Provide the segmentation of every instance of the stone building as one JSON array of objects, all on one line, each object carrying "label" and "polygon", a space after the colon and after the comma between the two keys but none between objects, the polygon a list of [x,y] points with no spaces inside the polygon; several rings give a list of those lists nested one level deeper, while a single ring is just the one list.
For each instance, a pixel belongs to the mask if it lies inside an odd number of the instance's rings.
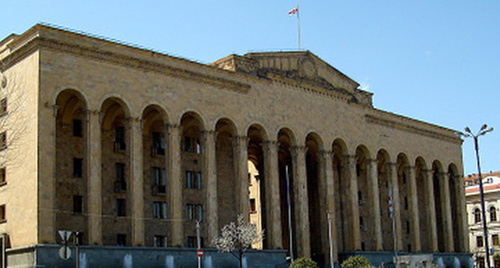
[{"label": "stone building", "polygon": [[[475,267],[485,267],[485,254],[483,226],[481,211],[481,207],[479,191],[479,178],[478,174],[473,174],[464,178],[466,196],[468,221],[469,227],[469,245],[471,251],[474,255],[475,263]],[[494,259],[495,255],[500,256],[500,220],[499,210],[500,206],[500,172],[489,172],[491,173],[482,174],[485,204],[486,218],[488,233],[488,248],[493,248],[493,253],[490,257],[490,263],[496,267],[500,266],[500,261]]]},{"label": "stone building", "polygon": [[[0,42],[0,59],[3,65],[2,91],[12,90],[14,96],[5,97],[10,104],[17,96],[22,109],[3,117],[13,128],[22,122],[24,127],[11,146],[3,146],[0,154],[23,157],[1,167],[0,206],[0,232],[8,237],[7,255],[16,256],[32,252],[15,250],[28,247],[41,252],[60,241],[57,230],[79,230],[82,244],[96,250],[118,245],[146,252],[154,247],[186,248],[195,246],[196,220],[201,220],[201,233],[204,247],[209,248],[211,240],[225,224],[236,219],[238,214],[248,215],[259,212],[254,221],[265,230],[265,238],[261,246],[271,252],[288,252],[292,243],[295,256],[309,256],[322,263],[328,263],[327,213],[331,212],[334,220],[332,233],[335,259],[362,252],[368,254],[376,252],[390,260],[395,249],[393,234],[396,233],[396,250],[405,253],[461,254],[469,250],[462,171],[461,140],[452,130],[374,108],[371,93],[359,89],[359,84],[309,51],[256,53],[229,56],[207,65],[87,35],[43,25],[37,25],[20,35],[11,35]],[[395,231],[389,213],[389,188],[391,188],[394,207]],[[291,225],[288,220],[287,188],[290,195]],[[14,138],[9,131],[2,132],[4,142]],[[250,204],[249,191],[260,198]],[[249,182],[256,179],[258,188],[249,188]],[[290,181],[289,188],[285,182],[287,168]],[[256,168],[249,177],[249,164]]]}]

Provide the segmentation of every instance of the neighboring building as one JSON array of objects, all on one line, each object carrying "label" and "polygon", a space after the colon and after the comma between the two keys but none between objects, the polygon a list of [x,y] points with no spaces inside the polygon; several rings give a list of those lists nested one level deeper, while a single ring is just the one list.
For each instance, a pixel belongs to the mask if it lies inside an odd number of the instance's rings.
[{"label": "neighboring building", "polygon": [[[469,227],[469,239],[470,249],[474,256],[476,267],[485,267],[485,254],[483,226],[481,208],[479,186],[479,178],[478,174],[473,174],[464,178],[467,203],[467,211]],[[500,206],[500,172],[489,172],[491,173],[482,174],[486,216],[489,244],[488,248],[493,248],[495,253],[491,255],[490,263],[496,267],[500,266],[500,262],[494,260],[494,255],[500,255],[500,214],[499,210]]]},{"label": "neighboring building", "polygon": [[[11,35],[0,42],[0,54],[5,82],[1,92],[11,91],[14,95],[8,99],[10,108],[17,103],[22,108],[3,117],[11,128],[2,131],[3,140],[16,142],[4,149],[0,155],[22,156],[20,161],[11,161],[0,167],[3,183],[0,187],[0,232],[8,237],[8,263],[21,265],[29,259],[39,265],[56,265],[58,230],[79,230],[89,266],[111,260],[114,265],[127,261],[151,261],[146,265],[187,260],[178,257],[195,251],[182,249],[196,246],[196,221],[201,220],[202,247],[207,248],[222,227],[242,214],[265,230],[264,253],[277,257],[267,263],[283,261],[292,240],[295,256],[309,256],[321,263],[328,263],[329,251],[327,212],[332,212],[334,256],[336,260],[362,252],[376,262],[391,262],[394,251],[394,232],[399,253],[430,253],[434,256],[455,256],[463,262],[469,250],[463,183],[461,139],[452,130],[373,108],[371,93],[359,89],[359,84],[308,51],[256,53],[229,56],[207,65],[86,35],[38,24],[21,35]],[[389,213],[389,188],[393,199],[395,230]],[[217,254],[208,249],[212,262],[217,263]],[[290,186],[286,184],[286,166],[289,170]],[[287,188],[291,198],[287,203]],[[165,250],[152,247],[172,247]],[[250,263],[257,265],[258,257]]]}]

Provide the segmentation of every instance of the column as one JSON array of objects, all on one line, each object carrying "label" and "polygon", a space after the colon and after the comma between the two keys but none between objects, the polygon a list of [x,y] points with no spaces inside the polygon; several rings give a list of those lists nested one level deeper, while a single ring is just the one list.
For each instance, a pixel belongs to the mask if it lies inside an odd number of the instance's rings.
[{"label": "column", "polygon": [[383,244],[382,231],[380,209],[380,197],[378,181],[378,160],[374,159],[367,160],[367,165],[369,168],[369,176],[368,181],[369,185],[369,191],[371,194],[371,203],[372,205],[371,212],[374,223],[375,247],[377,251],[383,251]]},{"label": "column", "polygon": [[263,146],[265,151],[265,175],[264,179],[266,196],[264,197],[266,200],[266,226],[269,231],[268,233],[270,242],[267,244],[273,249],[283,248],[282,247],[281,212],[280,202],[279,181],[278,158],[278,150],[279,146],[277,141],[266,141]]},{"label": "column", "polygon": [[390,180],[392,185],[393,205],[393,215],[395,223],[395,229],[397,248],[398,252],[403,250],[402,237],[401,214],[401,204],[399,192],[399,188],[397,172],[397,163],[389,163],[387,164],[389,172]]},{"label": "column", "polygon": [[207,209],[205,214],[204,212],[204,216],[208,221],[208,241],[212,241],[213,238],[217,236],[218,232],[218,216],[217,193],[217,176],[216,153],[216,135],[215,131],[211,130],[206,130],[202,132],[203,138],[203,144],[202,148],[203,158],[203,171],[203,178],[205,178],[207,205]]},{"label": "column", "polygon": [[86,169],[88,178],[87,182],[88,210],[88,220],[89,244],[93,244],[102,245],[102,165],[101,161],[102,153],[101,126],[101,120],[99,111],[92,111],[88,110],[86,114]]},{"label": "column", "polygon": [[[320,181],[320,189],[324,189],[325,195],[325,200],[327,212],[331,215],[331,233],[325,232],[326,243],[323,244],[325,249],[326,257],[327,263],[330,258],[329,254],[330,247],[328,239],[330,235],[332,238],[333,256],[334,262],[338,262],[338,243],[336,231],[335,199],[334,182],[334,175],[332,163],[333,163],[333,151],[320,150],[319,153],[320,166],[321,170],[320,172],[321,176]],[[326,217],[326,227],[328,227],[328,217]]]},{"label": "column", "polygon": [[428,218],[430,234],[429,240],[432,244],[431,248],[433,252],[438,252],[438,245],[437,224],[435,204],[434,188],[433,179],[433,169],[429,169],[424,171],[426,175],[425,180],[426,189],[427,193],[427,204],[429,219]]},{"label": "column", "polygon": [[143,157],[142,123],[141,118],[132,118],[129,122],[130,135],[129,139],[130,149],[129,159],[130,165],[130,170],[131,198],[132,207],[131,211],[132,217],[131,221],[132,229],[132,246],[140,246],[145,244],[144,219],[144,202]]},{"label": "column", "polygon": [[298,219],[298,225],[294,233],[296,237],[297,245],[297,252],[299,256],[307,257],[311,257],[310,240],[309,211],[308,202],[307,180],[306,159],[306,153],[308,148],[304,146],[293,146],[291,149],[294,173],[293,178],[294,179],[293,190],[296,198],[295,203],[296,218]]},{"label": "column", "polygon": [[361,250],[360,222],[359,206],[358,193],[358,188],[356,166],[356,156],[344,155],[343,158],[343,169],[346,173],[344,177],[348,179],[349,185],[346,191],[348,202],[348,209],[349,213],[348,222],[348,233],[349,231],[348,237],[349,243],[348,250]]},{"label": "column", "polygon": [[413,246],[415,252],[421,251],[420,228],[419,212],[418,205],[417,187],[416,176],[416,172],[415,167],[408,166],[406,171],[409,176],[410,194],[410,213],[412,228],[411,238]]},{"label": "column", "polygon": [[444,199],[442,204],[442,213],[444,229],[445,233],[444,232],[445,252],[454,252],[453,235],[453,226],[451,214],[451,205],[449,185],[449,180],[448,182],[449,174],[447,173],[440,173],[439,176],[440,182],[442,186],[441,189],[441,195]]},{"label": "column", "polygon": [[171,237],[170,245],[175,246],[182,246],[184,234],[183,231],[183,214],[182,191],[183,193],[181,170],[181,162],[180,149],[181,147],[180,140],[181,131],[179,125],[166,125],[167,141],[166,163],[167,171],[167,179],[168,193],[170,197],[170,211],[171,227],[170,231]]},{"label": "column", "polygon": [[249,200],[248,167],[248,154],[247,150],[248,144],[248,138],[245,136],[238,136],[234,138],[234,143],[235,167],[237,183],[236,184],[236,200],[238,203],[238,214],[243,215],[245,220],[249,221]]},{"label": "column", "polygon": [[[47,122],[44,124],[39,124],[38,135],[44,138],[43,142],[38,142],[39,152],[45,153],[37,153],[39,164],[43,164],[43,168],[39,169],[38,179],[41,181],[37,182],[39,192],[34,194],[38,194],[38,214],[37,212],[38,222],[35,228],[38,228],[38,237],[33,239],[38,243],[44,243],[44,241],[49,241],[54,244],[57,235],[56,224],[56,215],[55,213],[56,207],[56,127],[57,111],[59,107],[56,105],[50,105],[46,104],[46,109],[40,109],[40,118],[46,119],[39,122]],[[16,135],[13,133],[7,133],[9,140]],[[14,145],[6,150],[14,150]]]}]

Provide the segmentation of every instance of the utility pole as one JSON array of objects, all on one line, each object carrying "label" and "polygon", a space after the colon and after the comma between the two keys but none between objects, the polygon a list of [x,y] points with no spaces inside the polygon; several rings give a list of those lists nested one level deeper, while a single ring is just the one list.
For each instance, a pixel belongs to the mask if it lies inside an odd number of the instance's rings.
[{"label": "utility pole", "polygon": [[328,217],[328,230],[329,238],[330,256],[330,267],[334,268],[334,251],[333,246],[332,229],[332,216],[330,212],[327,213]]},{"label": "utility pole", "polygon": [[[200,223],[198,219],[196,222],[197,244],[197,246],[198,252],[201,248],[201,244],[200,229]],[[198,268],[201,268],[201,258],[198,254],[197,256],[198,260]]]}]

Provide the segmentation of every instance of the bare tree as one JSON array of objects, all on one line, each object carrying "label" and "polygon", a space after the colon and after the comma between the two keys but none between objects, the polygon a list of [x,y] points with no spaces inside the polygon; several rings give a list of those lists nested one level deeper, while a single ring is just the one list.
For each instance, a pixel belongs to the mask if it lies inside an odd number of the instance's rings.
[{"label": "bare tree", "polygon": [[243,215],[239,215],[236,223],[232,222],[222,228],[220,235],[212,240],[212,244],[221,252],[229,252],[239,260],[239,264],[240,268],[242,267],[242,258],[244,253],[250,248],[252,244],[258,242],[262,240],[264,235],[264,231],[259,232],[255,224],[250,223],[244,221]]},{"label": "bare tree", "polygon": [[25,133],[27,129],[27,121],[26,114],[22,111],[26,109],[26,100],[24,97],[24,91],[22,87],[22,76],[17,75],[13,72],[8,72],[8,63],[2,59],[0,66],[0,168],[4,167],[8,165],[21,164],[24,155],[20,152],[20,148],[22,147],[21,138]]}]

